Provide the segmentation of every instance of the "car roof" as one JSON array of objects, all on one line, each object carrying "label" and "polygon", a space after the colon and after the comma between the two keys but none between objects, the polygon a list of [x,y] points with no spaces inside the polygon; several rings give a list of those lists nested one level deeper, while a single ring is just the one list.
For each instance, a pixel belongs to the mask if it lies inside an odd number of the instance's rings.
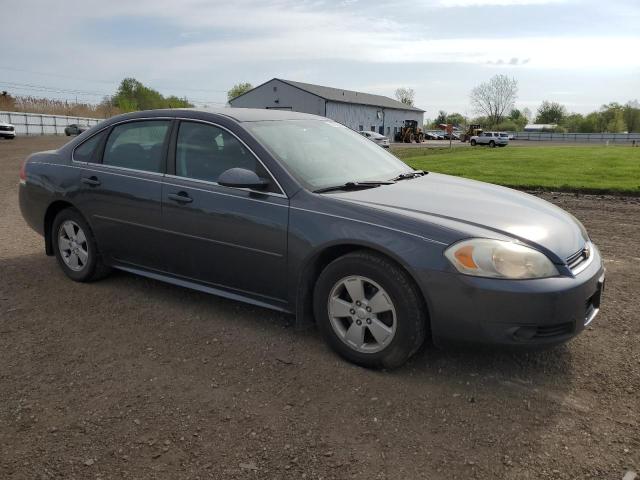
[{"label": "car roof", "polygon": [[109,124],[121,121],[131,120],[144,118],[165,117],[178,117],[183,116],[189,118],[202,118],[202,114],[207,115],[207,114],[224,116],[239,122],[269,121],[286,120],[320,120],[327,121],[327,118],[315,115],[297,112],[280,110],[266,109],[234,108],[189,108],[163,109],[139,111],[132,112],[119,115],[109,118],[106,122]]},{"label": "car roof", "polygon": [[174,109],[177,111],[194,112],[193,111],[227,116],[239,122],[244,122],[278,120],[322,120],[326,118],[320,116],[287,110],[269,109],[239,108],[202,108],[180,109]]}]

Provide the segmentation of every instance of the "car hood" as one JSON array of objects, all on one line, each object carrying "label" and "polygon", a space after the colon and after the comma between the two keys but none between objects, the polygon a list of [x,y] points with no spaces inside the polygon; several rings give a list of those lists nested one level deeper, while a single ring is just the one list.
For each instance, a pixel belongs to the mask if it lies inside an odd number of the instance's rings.
[{"label": "car hood", "polygon": [[511,189],[491,184],[440,174],[430,173],[424,176],[370,189],[335,193],[332,197],[392,212],[437,224],[460,231],[463,237],[478,236],[498,238],[507,237],[518,240],[555,255],[562,261],[582,248],[589,239],[583,226],[570,214],[550,203],[533,196]]},{"label": "car hood", "polygon": [[14,125],[12,124],[0,121],[0,126],[8,126],[13,127]]}]

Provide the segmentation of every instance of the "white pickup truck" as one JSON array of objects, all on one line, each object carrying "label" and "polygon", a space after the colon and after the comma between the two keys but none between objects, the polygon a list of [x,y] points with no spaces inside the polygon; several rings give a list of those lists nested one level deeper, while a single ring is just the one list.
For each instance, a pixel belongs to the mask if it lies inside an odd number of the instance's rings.
[{"label": "white pickup truck", "polygon": [[472,136],[470,140],[470,146],[483,145],[487,145],[493,148],[497,146],[502,147],[508,145],[509,141],[508,134],[505,132],[482,132],[480,135]]}]

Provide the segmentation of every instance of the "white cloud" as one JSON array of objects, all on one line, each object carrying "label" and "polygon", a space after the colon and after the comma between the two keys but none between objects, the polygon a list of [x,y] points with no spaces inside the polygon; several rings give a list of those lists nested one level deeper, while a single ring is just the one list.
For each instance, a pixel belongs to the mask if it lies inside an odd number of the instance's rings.
[{"label": "white cloud", "polygon": [[[600,23],[589,30],[577,22],[560,30],[539,23],[540,14],[548,13],[550,19],[571,0],[437,0],[415,4],[410,18],[397,13],[405,3],[398,0],[382,2],[374,8],[356,1],[254,0],[214,1],[188,0],[84,1],[81,8],[64,2],[51,9],[46,2],[21,0],[12,12],[12,22],[4,22],[0,34],[0,43],[11,45],[0,62],[0,66],[78,75],[78,83],[74,88],[89,88],[81,83],[82,77],[117,80],[125,76],[135,76],[154,85],[183,85],[187,88],[211,87],[221,102],[230,77],[257,82],[276,76],[288,76],[295,80],[312,81],[392,95],[397,86],[418,85],[422,81],[416,72],[441,69],[440,64],[454,64],[467,71],[475,67],[476,78],[435,77],[429,85],[441,88],[452,83],[460,85],[456,91],[466,90],[469,82],[484,80],[497,70],[521,78],[536,78],[536,89],[553,76],[556,82],[550,91],[560,91],[569,87],[558,83],[558,77],[585,71],[585,76],[611,72],[619,78],[640,68],[640,37],[633,29],[612,27],[613,22],[604,19],[605,14],[615,14],[619,20],[640,18],[636,1],[614,0],[601,14],[597,6],[583,4],[576,14],[589,11]],[[137,39],[128,43],[86,31],[93,25],[138,29]],[[469,6],[486,7],[503,19],[494,25],[472,20],[486,9],[474,9],[475,15],[465,17]],[[143,41],[145,31],[151,31],[150,39],[163,35],[164,42]],[[537,23],[522,20],[530,12],[539,14]],[[357,65],[371,73],[358,76]],[[630,79],[624,88],[634,90]],[[518,7],[539,5],[531,10]],[[353,66],[348,74],[343,65]],[[515,17],[519,23],[509,23]]]}]

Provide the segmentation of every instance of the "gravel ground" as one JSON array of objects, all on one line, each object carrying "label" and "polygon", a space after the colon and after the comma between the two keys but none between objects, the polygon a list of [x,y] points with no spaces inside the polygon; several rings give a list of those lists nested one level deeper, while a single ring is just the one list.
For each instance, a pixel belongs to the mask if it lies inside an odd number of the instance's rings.
[{"label": "gravel ground", "polygon": [[16,194],[19,165],[29,152],[61,146],[65,138],[35,137],[0,142],[0,478],[17,479],[145,479],[150,478],[373,479],[541,479],[622,479],[626,472],[640,470],[640,219],[640,199],[556,194],[543,195],[581,218],[605,256],[608,276],[603,311],[588,330],[567,345],[547,351],[523,353],[478,349],[423,350],[404,368],[391,372],[368,371],[339,360],[322,342],[316,330],[297,332],[284,315],[122,273],[93,284],[72,283],[43,251],[42,239],[25,225],[18,210]]}]

